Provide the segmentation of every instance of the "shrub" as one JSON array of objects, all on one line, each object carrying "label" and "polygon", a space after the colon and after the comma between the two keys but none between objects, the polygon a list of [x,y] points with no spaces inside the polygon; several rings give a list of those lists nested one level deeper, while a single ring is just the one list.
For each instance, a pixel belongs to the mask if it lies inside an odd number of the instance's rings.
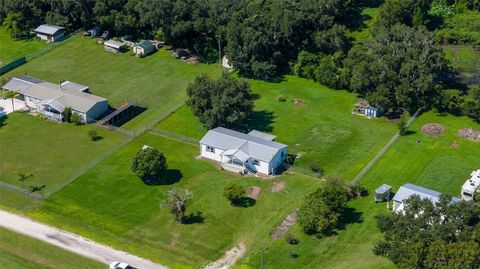
[{"label": "shrub", "polygon": [[289,254],[291,258],[295,259],[299,257],[299,255],[298,254],[294,252],[290,252],[290,254]]},{"label": "shrub", "polygon": [[88,133],[88,137],[89,137],[91,141],[96,141],[100,139],[100,136],[99,136],[97,131],[95,130],[89,130]]},{"label": "shrub", "polygon": [[62,113],[62,114],[64,121],[69,122],[71,122],[72,110],[70,107],[66,107]]},{"label": "shrub", "polygon": [[82,124],[82,120],[83,120],[81,115],[76,113],[72,113],[70,117],[71,122],[75,124],[76,125],[80,125]]},{"label": "shrub", "polygon": [[286,97],[282,95],[278,95],[280,96],[277,96],[277,101],[280,102],[285,102],[286,101]]},{"label": "shrub", "polygon": [[399,130],[399,134],[402,136],[406,135],[408,131],[407,124],[407,115],[405,112],[401,117],[397,125]]},{"label": "shrub", "polygon": [[158,179],[163,171],[167,169],[168,166],[164,154],[156,149],[154,148],[148,147],[139,151],[138,151],[132,160],[131,168],[134,173],[148,184],[152,179]]},{"label": "shrub", "polygon": [[246,193],[244,188],[240,185],[238,184],[232,183],[230,184],[225,186],[224,191],[224,197],[227,198],[230,202],[232,206],[242,198],[244,197]]},{"label": "shrub", "polygon": [[309,166],[311,170],[312,171],[316,173],[319,173],[321,170],[319,163],[317,161],[313,161],[309,163]]},{"label": "shrub", "polygon": [[290,234],[289,233],[286,237],[286,240],[288,244],[293,245],[297,245],[299,242],[299,240],[295,238],[295,237]]},{"label": "shrub", "polygon": [[363,186],[357,183],[352,183],[348,188],[348,192],[347,194],[349,199],[355,199],[353,198],[363,197],[368,195],[368,193],[367,189]]}]

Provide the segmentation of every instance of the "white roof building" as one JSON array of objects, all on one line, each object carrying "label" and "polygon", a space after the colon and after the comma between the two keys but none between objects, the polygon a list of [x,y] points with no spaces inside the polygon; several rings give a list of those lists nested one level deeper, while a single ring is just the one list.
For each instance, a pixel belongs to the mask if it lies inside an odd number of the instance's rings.
[{"label": "white roof building", "polygon": [[[393,210],[395,213],[399,213],[403,211],[405,206],[404,202],[409,198],[414,195],[418,196],[422,199],[426,199],[430,200],[434,204],[439,202],[442,193],[409,183],[405,183],[407,184],[402,185],[396,193],[392,200],[393,200]],[[459,202],[461,199],[453,197],[451,202]]]},{"label": "white roof building", "polygon": [[43,24],[36,28],[34,31],[40,39],[49,41],[53,42],[57,41],[63,37],[65,32],[65,28],[64,27],[46,24]]},{"label": "white roof building", "polygon": [[272,141],[276,136],[257,131],[253,131],[248,134],[242,133],[221,127],[209,131],[200,141],[201,153],[202,157],[217,161],[226,166],[229,165],[233,167],[237,166],[239,172],[245,169],[253,173],[257,172],[268,175],[275,173],[286,158],[287,150],[287,145]]}]

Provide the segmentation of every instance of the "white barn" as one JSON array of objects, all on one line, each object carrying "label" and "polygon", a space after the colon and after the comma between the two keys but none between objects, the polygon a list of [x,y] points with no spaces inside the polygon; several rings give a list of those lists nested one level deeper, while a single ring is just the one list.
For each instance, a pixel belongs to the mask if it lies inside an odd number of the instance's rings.
[{"label": "white barn", "polygon": [[70,81],[66,81],[60,84],[56,84],[29,77],[14,77],[2,87],[6,90],[17,92],[20,98],[24,101],[26,106],[32,110],[42,114],[51,120],[62,121],[63,118],[62,113],[66,107],[70,107],[72,112],[80,115],[84,123],[92,122],[100,116],[104,114],[108,111],[108,100],[104,98],[88,93],[88,87]]},{"label": "white barn", "polygon": [[54,42],[59,40],[63,38],[65,34],[65,28],[63,27],[53,25],[43,24],[36,28],[34,31],[40,39],[45,40],[50,42]]},{"label": "white barn", "polygon": [[253,131],[247,134],[220,127],[208,131],[200,141],[200,153],[201,157],[213,160],[220,163],[223,168],[232,171],[244,173],[258,173],[266,175],[271,175],[276,173],[286,158],[287,154],[287,145],[272,141],[277,137],[272,135],[257,131]]},{"label": "white barn", "polygon": [[[439,202],[442,193],[409,183],[406,183],[400,187],[393,198],[393,211],[396,213],[403,213],[405,206],[405,201],[412,196],[415,195],[419,196],[422,199],[426,199],[430,200],[433,204]],[[451,202],[459,202],[461,199],[453,197]]]}]

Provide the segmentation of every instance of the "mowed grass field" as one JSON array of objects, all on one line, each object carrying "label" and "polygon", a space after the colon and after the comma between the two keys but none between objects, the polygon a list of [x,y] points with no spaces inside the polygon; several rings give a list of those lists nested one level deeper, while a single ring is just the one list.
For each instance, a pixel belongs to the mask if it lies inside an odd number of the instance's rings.
[{"label": "mowed grass field", "polygon": [[[233,173],[222,171],[214,164],[208,161],[194,159],[198,154],[198,147],[180,143],[151,134],[144,134],[134,141],[48,199],[37,209],[29,211],[28,215],[40,221],[80,234],[97,241],[102,242],[175,268],[197,268],[221,257],[226,250],[241,242],[249,246],[260,241],[269,241],[270,233],[281,220],[299,205],[304,194],[314,189],[321,181],[293,173],[287,173],[273,180],[264,180],[252,177],[242,177]],[[169,184],[152,186],[144,184],[130,169],[131,158],[144,145],[149,145],[164,152],[168,163]],[[193,198],[187,206],[187,215],[194,214],[189,224],[181,225],[175,222],[169,212],[160,208],[161,201],[165,199],[167,191],[174,188],[185,188],[193,192]],[[223,196],[223,187],[233,181],[246,187],[257,186],[262,187],[262,192],[254,207],[232,207]],[[268,189],[276,181],[283,181],[287,185],[284,190],[273,193]]]},{"label": "mowed grass field", "polygon": [[0,27],[0,66],[9,62],[19,57],[33,52],[37,50],[41,49],[46,46],[46,42],[39,40],[34,37],[27,39],[22,39],[16,40],[12,39],[10,33],[8,33],[4,27]]},{"label": "mowed grass field", "polygon": [[186,63],[171,56],[168,50],[163,49],[150,56],[143,58],[131,56],[129,52],[118,54],[105,51],[103,45],[97,44],[94,39],[74,36],[63,45],[10,72],[7,76],[26,75],[55,83],[64,80],[68,80],[89,86],[92,93],[107,98],[110,105],[117,107],[127,102],[131,102],[148,109],[136,118],[123,126],[136,131],[157,120],[186,98],[186,87],[198,75],[204,73],[214,76],[219,75],[222,69],[216,65],[199,64],[193,65]]},{"label": "mowed grass field", "polygon": [[[374,255],[372,250],[376,242],[383,237],[376,227],[375,215],[388,213],[385,203],[374,204],[372,195],[375,189],[384,183],[392,185],[394,192],[402,185],[406,183],[416,184],[458,197],[462,185],[472,171],[480,168],[480,144],[462,138],[457,135],[458,129],[467,128],[480,129],[480,125],[465,117],[442,116],[432,112],[428,112],[420,116],[411,127],[412,134],[400,138],[386,154],[360,182],[369,190],[370,196],[350,202],[350,206],[358,212],[362,212],[360,221],[348,225],[346,229],[338,231],[338,235],[319,239],[304,234],[296,224],[290,232],[301,242],[297,245],[289,245],[284,239],[263,247],[263,262],[265,268],[327,268],[346,269],[350,268],[371,269],[396,268],[396,266],[387,260]],[[260,247],[256,252],[250,252],[240,263],[236,268],[258,268],[261,263],[262,252]],[[425,124],[430,122],[439,123],[445,126],[446,132],[438,137],[430,137],[423,134],[419,129]],[[295,259],[290,257],[290,253],[296,253],[300,256]],[[458,143],[457,148],[451,146],[454,141]]]},{"label": "mowed grass field", "polygon": [[[255,102],[254,114],[247,121],[247,127],[244,131],[255,129],[272,133],[278,136],[276,141],[287,144],[289,152],[298,156],[295,162],[296,166],[308,170],[311,162],[317,161],[326,174],[332,175],[336,174],[341,175],[347,179],[352,179],[387,142],[397,131],[395,123],[382,118],[374,119],[368,119],[351,113],[357,99],[356,95],[345,91],[332,90],[312,81],[307,80],[292,76],[287,76],[284,81],[277,83],[272,83],[249,80],[252,90],[259,97]],[[199,139],[207,132],[187,107],[183,107],[176,112],[158,124],[155,128],[188,136]],[[294,99],[300,99],[306,102],[300,106],[293,103]],[[281,95],[286,98],[286,102],[278,102],[277,97]]]},{"label": "mowed grass field", "polygon": [[52,268],[61,269],[104,269],[108,266],[54,246],[26,236],[1,228],[0,229],[0,267],[7,269],[48,269]]},{"label": "mowed grass field", "polygon": [[[59,124],[32,116],[25,113],[11,113],[7,118],[3,118],[0,124],[0,180],[19,187],[23,186],[17,180],[17,173],[33,173],[33,178],[29,178],[25,183],[26,190],[30,186],[43,187],[41,191],[45,194],[56,190],[63,185],[68,177],[81,170],[89,163],[112,149],[127,139],[123,136],[92,125],[76,126],[72,124]],[[87,134],[89,130],[96,130],[102,139],[94,142],[90,140]],[[4,196],[0,195],[0,200],[4,200]]]}]

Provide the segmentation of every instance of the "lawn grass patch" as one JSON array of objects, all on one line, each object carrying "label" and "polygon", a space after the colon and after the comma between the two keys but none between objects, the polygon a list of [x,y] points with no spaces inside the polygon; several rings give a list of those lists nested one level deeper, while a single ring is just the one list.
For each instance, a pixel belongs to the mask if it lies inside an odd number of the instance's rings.
[{"label": "lawn grass patch", "polygon": [[9,62],[17,58],[41,49],[46,46],[46,42],[36,39],[38,38],[32,37],[27,39],[23,39],[17,40],[12,39],[10,33],[8,33],[4,27],[0,27],[0,66]]},{"label": "lawn grass patch", "polygon": [[68,251],[26,236],[1,228],[0,229],[0,263],[2,268],[15,269],[46,269],[50,268],[65,269],[101,269],[106,268],[107,265],[88,259]]},{"label": "lawn grass patch", "polygon": [[[18,182],[16,173],[33,173],[34,177],[26,180],[25,186],[46,186],[39,192],[46,194],[57,189],[63,185],[68,177],[77,172],[90,162],[127,139],[116,133],[108,131],[100,127],[92,125],[77,126],[67,123],[59,124],[32,116],[25,113],[11,113],[2,123],[0,130],[0,139],[1,143],[0,152],[1,159],[0,166],[0,180],[7,183],[21,187],[23,186]],[[94,142],[90,140],[87,133],[94,128],[103,139]]]},{"label": "lawn grass patch", "polygon": [[[356,95],[345,91],[332,90],[312,81],[288,75],[283,82],[273,83],[249,80],[254,94],[259,97],[255,102],[255,108],[253,113],[247,121],[245,131],[252,129],[269,132],[277,135],[276,141],[287,144],[290,153],[299,155],[295,162],[295,166],[309,170],[309,163],[315,160],[326,174],[339,174],[351,180],[387,142],[397,131],[394,123],[382,118],[370,119],[352,114],[352,110],[357,99]],[[199,139],[207,132],[187,107],[183,107],[158,124],[155,128],[165,130]],[[286,96],[287,102],[277,102],[276,98],[280,95]],[[296,105],[291,101],[295,99],[300,99],[306,102],[301,105]]]},{"label": "lawn grass patch", "polygon": [[124,125],[123,127],[137,131],[142,129],[149,124],[156,121],[185,99],[187,86],[197,76],[204,73],[216,76],[220,74],[222,69],[216,65],[198,64],[194,65],[175,59],[167,49],[163,49],[152,55],[142,58],[132,56],[128,53],[122,53],[118,54],[105,51],[103,45],[97,44],[94,39],[74,36],[60,47],[47,53],[8,73],[8,76],[27,74],[37,78],[55,83],[65,80],[69,80],[89,86],[91,93],[107,98],[111,106],[118,107],[127,101],[148,109],[136,118]]},{"label": "lawn grass patch", "polygon": [[[245,187],[258,186],[264,189],[268,189],[272,181],[249,177],[242,177],[233,173],[222,171],[210,161],[194,159],[198,154],[198,147],[180,143],[151,134],[144,134],[52,196],[43,203],[40,208],[29,213],[33,218],[79,234],[95,240],[175,268],[197,268],[221,257],[225,251],[240,242],[250,245],[262,238],[268,240],[269,234],[282,219],[299,204],[300,198],[320,181],[300,175],[288,173],[280,177],[286,184],[286,189],[274,193],[265,191],[253,207],[233,207],[223,196],[223,190],[226,183],[235,182]],[[131,158],[144,145],[148,145],[163,151],[167,159],[171,185],[147,186],[130,170]],[[160,208],[161,201],[165,199],[167,191],[173,188],[185,188],[193,192],[193,198],[187,208],[187,215],[200,214],[195,220],[204,219],[199,223],[181,225],[174,221],[171,214]]]}]

